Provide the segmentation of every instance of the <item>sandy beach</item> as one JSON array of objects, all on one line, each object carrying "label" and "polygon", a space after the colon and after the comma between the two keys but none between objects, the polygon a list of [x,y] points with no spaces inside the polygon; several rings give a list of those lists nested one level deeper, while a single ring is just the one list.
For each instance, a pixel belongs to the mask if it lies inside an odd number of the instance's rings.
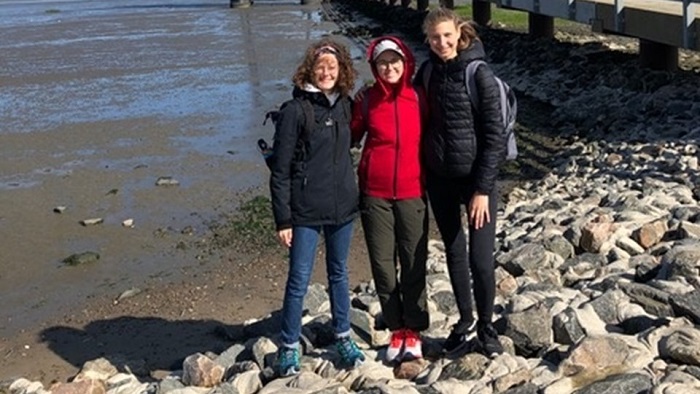
[{"label": "sandy beach", "polygon": [[[165,369],[191,352],[224,347],[227,339],[212,334],[216,329],[278,308],[286,263],[279,253],[270,258],[228,250],[210,250],[211,225],[231,213],[246,199],[266,193],[267,170],[255,149],[255,140],[272,135],[271,125],[262,126],[263,114],[291,96],[290,76],[308,43],[334,30],[335,24],[322,20],[318,7],[257,5],[247,9],[230,10],[227,3],[135,1],[62,2],[0,1],[0,50],[0,155],[2,159],[0,178],[0,380],[21,376],[44,381],[64,380],[84,362],[109,352],[147,360],[152,369]],[[356,249],[351,267],[352,284],[369,277],[365,255]],[[98,262],[72,267],[61,262],[66,256],[87,251],[99,253]],[[120,293],[136,288],[139,294],[115,303]],[[156,186],[160,177],[171,177],[178,185]],[[83,227],[81,220],[100,217],[102,224]],[[362,49],[352,46],[354,58],[362,59]],[[323,281],[323,271],[319,268],[314,280]],[[133,219],[133,227],[122,226],[126,219]]]}]

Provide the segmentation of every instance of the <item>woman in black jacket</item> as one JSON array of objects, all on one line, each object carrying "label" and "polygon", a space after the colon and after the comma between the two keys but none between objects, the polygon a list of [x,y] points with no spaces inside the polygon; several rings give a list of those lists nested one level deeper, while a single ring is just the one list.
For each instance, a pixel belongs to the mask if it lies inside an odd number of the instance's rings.
[{"label": "woman in black jacket", "polygon": [[[505,158],[505,136],[500,109],[499,91],[493,73],[487,65],[479,66],[474,76],[480,100],[478,113],[472,106],[466,87],[466,67],[471,62],[485,58],[484,49],[473,27],[448,9],[440,8],[431,11],[424,20],[423,29],[431,50],[428,59],[417,73],[415,85],[426,88],[429,117],[423,140],[423,149],[427,175],[427,189],[431,207],[445,246],[448,269],[460,316],[443,346],[445,352],[452,353],[464,347],[476,331],[482,351],[489,357],[504,352],[492,323],[495,293],[494,245],[496,224],[497,194],[496,180],[499,166]],[[466,238],[462,223],[461,204],[466,204],[469,233],[468,256]],[[478,321],[474,319],[472,304],[472,277],[477,314]]]},{"label": "woman in black jacket", "polygon": [[348,49],[335,41],[324,39],[309,47],[293,78],[294,86],[293,99],[282,105],[277,122],[271,167],[270,188],[278,238],[289,250],[289,269],[282,312],[281,345],[279,349],[277,367],[279,375],[286,376],[298,373],[300,369],[299,346],[303,302],[312,272],[319,236],[323,232],[326,248],[326,262],[333,326],[336,336],[337,349],[344,363],[353,366],[364,361],[364,356],[350,337],[349,309],[350,305],[347,268],[347,260],[353,229],[353,219],[357,218],[359,197],[350,154],[351,140],[350,123],[351,101],[349,94],[353,88],[356,75]]}]

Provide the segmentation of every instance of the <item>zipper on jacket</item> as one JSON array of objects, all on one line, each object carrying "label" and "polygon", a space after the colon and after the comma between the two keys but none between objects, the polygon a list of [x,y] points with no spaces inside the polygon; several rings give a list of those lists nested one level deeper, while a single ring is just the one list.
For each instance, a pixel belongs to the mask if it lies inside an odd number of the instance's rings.
[{"label": "zipper on jacket", "polygon": [[338,174],[338,161],[339,139],[339,122],[335,121],[333,129],[333,139],[334,137],[333,146],[333,159],[334,183],[334,187],[335,215],[335,221],[338,222],[339,220],[339,213],[338,182],[339,177]]},{"label": "zipper on jacket", "polygon": [[394,102],[395,128],[396,135],[395,152],[394,174],[393,191],[393,199],[396,200],[398,192],[398,172],[399,160],[400,138],[400,128],[398,110],[398,94],[397,92]]},{"label": "zipper on jacket", "polygon": [[[442,123],[443,121],[442,128],[444,134],[447,129],[446,110],[444,109],[448,100],[447,94],[448,78],[447,73],[443,69],[442,78],[442,84],[441,88],[442,100]],[[445,154],[443,151],[443,156]],[[443,159],[444,162],[444,156]]]},{"label": "zipper on jacket", "polygon": [[340,147],[339,146],[339,124],[336,120],[334,123],[334,136],[335,140],[333,146],[333,162],[334,164],[338,164],[338,156],[339,156],[338,152]]}]

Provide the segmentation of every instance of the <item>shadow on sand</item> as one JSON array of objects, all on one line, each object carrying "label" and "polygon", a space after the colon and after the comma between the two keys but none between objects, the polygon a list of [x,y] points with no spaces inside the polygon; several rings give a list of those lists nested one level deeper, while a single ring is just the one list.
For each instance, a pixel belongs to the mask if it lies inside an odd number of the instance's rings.
[{"label": "shadow on sand", "polygon": [[171,320],[155,317],[137,317],[125,316],[112,319],[92,321],[82,329],[63,326],[50,327],[41,332],[41,339],[52,351],[72,365],[79,368],[87,361],[103,357],[107,359],[120,370],[128,370],[137,375],[146,375],[155,370],[180,370],[184,359],[191,354],[211,352],[219,354],[235,343],[240,343],[249,338],[263,336],[274,337],[279,331],[280,312],[276,311],[257,322],[245,326],[241,324],[231,325],[214,320]]}]

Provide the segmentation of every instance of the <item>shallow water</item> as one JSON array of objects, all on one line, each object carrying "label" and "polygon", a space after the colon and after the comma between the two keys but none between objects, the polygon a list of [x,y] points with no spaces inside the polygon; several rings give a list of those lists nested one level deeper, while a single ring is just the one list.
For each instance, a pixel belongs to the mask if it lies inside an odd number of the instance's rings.
[{"label": "shallow water", "polygon": [[[194,251],[176,249],[176,243],[203,236],[207,222],[217,219],[220,212],[234,210],[237,193],[250,188],[265,190],[267,171],[255,147],[255,140],[272,135],[272,126],[262,126],[263,114],[291,96],[289,79],[308,44],[338,27],[320,18],[318,9],[289,5],[258,5],[245,9],[228,9],[228,2],[132,0],[94,1],[0,1],[0,206],[0,338],[52,316],[69,313],[90,297],[103,294],[116,295],[153,277],[169,280],[185,277],[207,262],[194,259]],[[64,268],[60,261],[72,253],[94,249],[103,256],[94,266]],[[181,186],[166,188],[153,186],[158,176],[173,176]],[[82,228],[77,221],[91,217],[104,217],[103,225]],[[136,227],[128,230],[120,225],[125,218],[135,218]],[[61,204],[69,208],[60,216],[51,211]],[[196,231],[194,236],[183,235],[182,229],[191,226]],[[353,47],[353,55],[360,58],[363,50]]]}]

